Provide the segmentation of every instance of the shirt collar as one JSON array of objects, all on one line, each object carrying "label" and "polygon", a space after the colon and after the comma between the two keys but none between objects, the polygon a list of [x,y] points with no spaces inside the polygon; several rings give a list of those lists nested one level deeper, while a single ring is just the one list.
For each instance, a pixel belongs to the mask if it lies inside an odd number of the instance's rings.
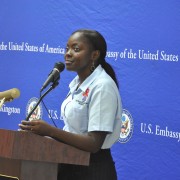
[{"label": "shirt collar", "polygon": [[[84,93],[86,90],[93,82],[103,70],[102,66],[101,65],[97,65],[99,66],[93,71],[94,72],[90,74],[81,85],[79,89],[81,89]],[[71,93],[74,92],[77,87],[79,83],[79,78],[77,75],[71,82],[69,85],[70,91]]]}]

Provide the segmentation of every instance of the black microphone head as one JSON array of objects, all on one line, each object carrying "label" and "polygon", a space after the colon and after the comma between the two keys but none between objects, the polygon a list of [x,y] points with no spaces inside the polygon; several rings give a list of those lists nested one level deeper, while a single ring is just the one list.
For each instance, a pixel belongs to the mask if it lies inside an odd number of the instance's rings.
[{"label": "black microphone head", "polygon": [[59,62],[55,63],[55,64],[54,68],[58,69],[60,73],[61,72],[65,69],[65,67],[64,63],[60,62]]}]

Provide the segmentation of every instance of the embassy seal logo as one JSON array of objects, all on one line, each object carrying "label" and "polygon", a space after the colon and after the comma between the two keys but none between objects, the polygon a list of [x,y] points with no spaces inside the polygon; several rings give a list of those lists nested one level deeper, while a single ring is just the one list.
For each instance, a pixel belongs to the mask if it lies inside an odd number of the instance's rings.
[{"label": "embassy seal logo", "polygon": [[[33,120],[38,119],[42,119],[43,110],[42,107],[41,102],[37,107],[32,114],[29,119],[30,121]],[[26,109],[26,118],[28,115],[35,106],[37,104],[38,100],[38,98],[34,97],[30,99],[27,104]]]},{"label": "embassy seal logo", "polygon": [[133,130],[133,119],[130,113],[125,109],[123,109],[122,116],[121,120],[122,122],[120,133],[119,142],[121,143],[125,143],[129,141],[132,136]]}]

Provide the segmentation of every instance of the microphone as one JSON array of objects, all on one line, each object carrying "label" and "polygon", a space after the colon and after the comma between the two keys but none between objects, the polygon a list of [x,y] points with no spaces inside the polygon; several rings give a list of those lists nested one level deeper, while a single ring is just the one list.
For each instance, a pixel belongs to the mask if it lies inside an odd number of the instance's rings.
[{"label": "microphone", "polygon": [[53,83],[57,82],[60,78],[60,72],[61,72],[63,71],[65,67],[64,63],[60,62],[56,62],[58,63],[55,63],[55,65],[53,69],[48,76],[47,80],[45,81],[40,91],[43,91],[51,82]]},{"label": "microphone", "polygon": [[0,99],[6,98],[5,99],[5,101],[9,101],[13,99],[18,98],[20,96],[20,92],[19,89],[15,88],[13,88],[8,90],[7,90],[3,92],[0,92]]}]

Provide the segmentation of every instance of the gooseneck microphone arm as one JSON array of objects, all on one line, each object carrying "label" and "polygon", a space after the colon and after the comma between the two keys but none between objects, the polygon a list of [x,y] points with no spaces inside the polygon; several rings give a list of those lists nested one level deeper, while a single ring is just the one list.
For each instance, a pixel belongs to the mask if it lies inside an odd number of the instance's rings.
[{"label": "gooseneck microphone arm", "polygon": [[60,72],[62,72],[64,70],[65,66],[62,62],[57,62],[57,64],[56,62],[53,70],[52,70],[47,79],[43,85],[40,91],[41,93],[51,82],[52,84],[48,90],[41,96],[40,97],[40,98],[34,107],[30,112],[26,118],[27,122],[37,107],[46,95],[59,84],[58,80],[60,79]]},{"label": "gooseneck microphone arm", "polygon": [[47,94],[59,84],[59,82],[57,81],[55,82],[51,85],[51,86],[40,98],[34,107],[30,112],[26,118],[27,122],[28,121],[32,114],[40,103]]}]

